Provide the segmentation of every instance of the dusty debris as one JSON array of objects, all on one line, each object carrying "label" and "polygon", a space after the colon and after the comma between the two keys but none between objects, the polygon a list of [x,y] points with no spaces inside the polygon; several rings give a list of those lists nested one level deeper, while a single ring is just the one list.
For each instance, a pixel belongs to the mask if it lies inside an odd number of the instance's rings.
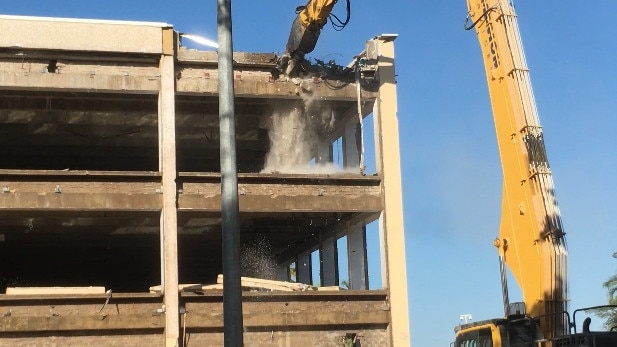
[{"label": "dusty debris", "polygon": [[56,286],[52,287],[7,287],[6,291],[6,295],[75,295],[98,294],[105,294],[106,292],[105,287],[92,286],[86,287],[61,287]]},{"label": "dusty debris", "polygon": [[[283,281],[267,280],[257,278],[247,277],[241,277],[241,286],[244,288],[249,288],[262,289],[284,291],[300,291],[315,290],[312,286],[305,284],[299,283],[295,283]],[[219,274],[217,277],[217,283],[223,284],[223,275]]]},{"label": "dusty debris", "polygon": [[[330,286],[320,287],[312,286],[307,284],[263,279],[248,277],[241,277],[241,287],[248,290],[258,289],[259,290],[282,291],[337,291],[342,289],[337,286]],[[212,290],[223,290],[223,275],[219,274],[217,277],[217,284],[179,284],[179,292],[192,292]],[[151,293],[161,293],[161,285],[157,285],[149,288]]]}]

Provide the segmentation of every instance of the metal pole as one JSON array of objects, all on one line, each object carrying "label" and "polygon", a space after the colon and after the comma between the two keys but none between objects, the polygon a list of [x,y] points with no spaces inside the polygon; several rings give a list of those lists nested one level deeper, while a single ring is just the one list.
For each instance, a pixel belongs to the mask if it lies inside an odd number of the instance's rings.
[{"label": "metal pole", "polygon": [[224,347],[236,347],[243,346],[243,325],[240,263],[239,259],[240,249],[239,207],[237,189],[237,172],[235,138],[235,119],[234,102],[232,28],[231,17],[231,0],[217,0],[218,37],[219,103],[220,137],[221,193],[223,274],[224,284],[223,288]]}]

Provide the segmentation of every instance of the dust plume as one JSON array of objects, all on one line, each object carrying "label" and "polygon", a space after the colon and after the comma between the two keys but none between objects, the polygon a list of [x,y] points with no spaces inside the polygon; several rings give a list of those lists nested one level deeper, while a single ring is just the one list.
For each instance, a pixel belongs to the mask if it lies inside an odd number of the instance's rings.
[{"label": "dust plume", "polygon": [[303,96],[303,103],[291,102],[279,102],[275,104],[268,120],[268,126],[270,142],[270,149],[266,157],[263,173],[331,173],[342,170],[332,163],[319,163],[311,165],[311,160],[317,156],[317,147],[334,128],[334,118],[332,110],[323,103],[319,102],[308,96]]},{"label": "dust plume", "polygon": [[241,253],[240,259],[241,275],[244,276],[263,279],[274,280],[276,276],[277,265],[269,242],[264,236],[259,235],[251,242],[249,242],[242,245],[240,253]]}]

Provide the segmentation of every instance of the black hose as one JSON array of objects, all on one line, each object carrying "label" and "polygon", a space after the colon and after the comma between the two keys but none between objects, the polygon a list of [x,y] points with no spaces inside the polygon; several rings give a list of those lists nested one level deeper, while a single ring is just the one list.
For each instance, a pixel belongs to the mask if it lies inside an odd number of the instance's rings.
[{"label": "black hose", "polygon": [[329,15],[330,21],[334,30],[339,31],[343,30],[344,28],[349,22],[351,14],[350,13],[350,0],[346,0],[346,17],[345,21],[340,20],[340,18],[336,16],[336,15],[332,13]]},{"label": "black hose", "polygon": [[473,22],[471,26],[469,26],[467,25],[469,21],[470,17],[469,14],[466,18],[464,25],[465,30],[470,30],[474,28],[481,19],[485,18],[485,17],[490,11],[498,9],[497,8],[497,6],[493,6],[484,11],[484,12],[477,20]]}]

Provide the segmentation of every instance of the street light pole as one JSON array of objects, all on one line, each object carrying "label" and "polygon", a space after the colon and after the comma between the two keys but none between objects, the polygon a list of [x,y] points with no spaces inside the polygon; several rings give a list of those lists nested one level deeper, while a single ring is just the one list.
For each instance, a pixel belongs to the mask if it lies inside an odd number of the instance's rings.
[{"label": "street light pole", "polygon": [[240,249],[239,206],[237,188],[237,166],[236,159],[233,66],[232,26],[231,17],[231,0],[217,0],[218,43],[219,101],[220,145],[221,189],[222,240],[223,268],[223,293],[224,347],[238,347],[243,346],[243,325],[240,263],[239,259]]}]

